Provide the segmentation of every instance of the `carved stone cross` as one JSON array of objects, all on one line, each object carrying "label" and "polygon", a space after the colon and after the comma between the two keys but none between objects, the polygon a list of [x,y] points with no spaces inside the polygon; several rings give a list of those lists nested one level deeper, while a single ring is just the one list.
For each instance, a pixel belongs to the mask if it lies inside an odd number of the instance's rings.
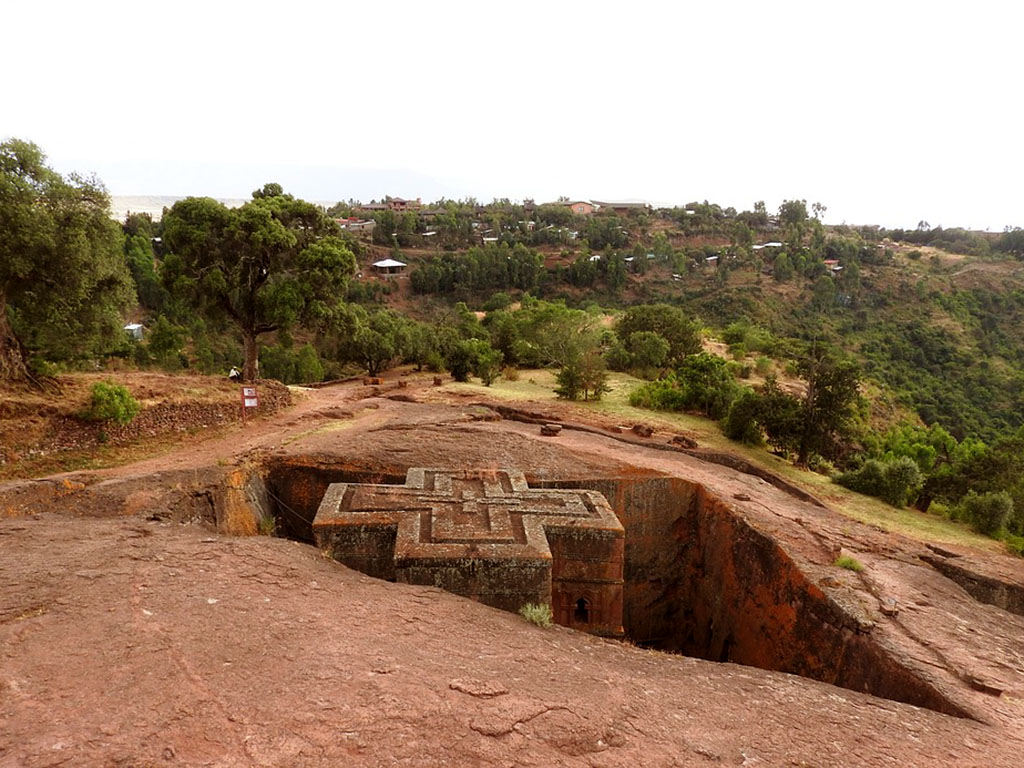
[{"label": "carved stone cross", "polygon": [[519,470],[445,470],[414,468],[409,470],[405,485],[333,484],[328,488],[312,526],[318,545],[340,562],[373,576],[408,583],[434,585],[503,609],[516,611],[525,603],[550,603],[557,622],[605,635],[622,635],[623,528],[601,493],[584,490],[531,489]]}]

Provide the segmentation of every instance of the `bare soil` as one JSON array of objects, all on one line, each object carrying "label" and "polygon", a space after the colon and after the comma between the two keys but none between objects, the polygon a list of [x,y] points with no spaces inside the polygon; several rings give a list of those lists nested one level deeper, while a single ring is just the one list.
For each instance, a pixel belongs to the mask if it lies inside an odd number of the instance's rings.
[{"label": "bare soil", "polygon": [[[39,476],[58,471],[127,463],[141,455],[171,451],[184,442],[207,438],[212,431],[241,426],[240,385],[222,377],[135,371],[111,373],[61,375],[43,390],[27,388],[0,389],[0,479]],[[129,425],[90,421],[82,416],[90,407],[92,386],[104,380],[125,386],[143,408]],[[274,380],[258,384],[259,408],[250,409],[247,418],[255,422],[291,403],[289,390]]]}]

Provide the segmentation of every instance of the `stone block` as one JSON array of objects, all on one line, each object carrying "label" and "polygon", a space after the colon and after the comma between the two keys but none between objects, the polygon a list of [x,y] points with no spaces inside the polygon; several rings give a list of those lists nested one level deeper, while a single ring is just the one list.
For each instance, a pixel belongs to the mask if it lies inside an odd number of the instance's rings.
[{"label": "stone block", "polygon": [[331,484],[327,490],[312,526],[317,544],[338,561],[371,575],[406,583],[435,586],[505,610],[516,611],[525,603],[549,603],[557,622],[606,636],[622,636],[623,553],[624,529],[603,496],[592,490],[530,489],[521,472],[507,469],[454,471],[410,468],[405,485]]}]

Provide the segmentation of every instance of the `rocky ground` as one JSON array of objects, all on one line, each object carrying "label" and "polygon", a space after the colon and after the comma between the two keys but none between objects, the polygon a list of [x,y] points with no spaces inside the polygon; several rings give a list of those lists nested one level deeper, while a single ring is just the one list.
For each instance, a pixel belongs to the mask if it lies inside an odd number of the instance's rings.
[{"label": "rocky ground", "polygon": [[[503,419],[486,406],[450,400],[430,387],[348,385],[307,393],[291,410],[171,454],[118,468],[0,485],[0,766],[653,765],[1018,765],[1024,742],[1024,624],[1014,601],[1024,582],[1022,562],[990,553],[938,550],[858,523],[749,474],[663,448],[671,436],[563,429],[557,438],[540,437],[538,425]],[[777,671],[694,659],[603,640],[561,628],[542,630],[517,617],[439,591],[373,580],[324,558],[310,545],[279,538],[225,534],[255,531],[254,515],[269,502],[261,479],[275,462],[280,466],[345,466],[396,474],[411,466],[516,466],[533,482],[631,476],[679,478],[707,493],[706,516],[751,540],[769,540],[772,560],[755,572],[721,573],[722,599],[742,614],[793,617],[798,610],[778,612],[778,593],[746,586],[778,572],[788,579],[785,600],[810,605],[822,624],[845,623],[846,654],[860,648],[889,674],[904,675],[958,717]],[[854,554],[867,568],[859,575],[831,565],[838,552]],[[743,542],[707,538],[702,545],[725,556]],[[759,629],[776,649],[788,643],[784,626]],[[883,685],[858,666],[858,682]]]}]

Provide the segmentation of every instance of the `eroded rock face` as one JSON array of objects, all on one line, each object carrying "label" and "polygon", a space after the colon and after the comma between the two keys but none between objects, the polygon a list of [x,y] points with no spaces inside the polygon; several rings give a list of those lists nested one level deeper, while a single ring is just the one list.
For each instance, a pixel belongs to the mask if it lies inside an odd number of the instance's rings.
[{"label": "eroded rock face", "polygon": [[677,478],[632,476],[623,478],[572,481],[569,486],[595,488],[607,496],[626,528],[626,602],[624,621],[627,638],[639,644],[715,661],[737,663],[791,673],[958,716],[971,716],[962,705],[950,700],[929,681],[902,666],[894,655],[872,636],[873,622],[854,606],[839,604],[811,580],[773,539],[751,526],[735,508],[699,485]]}]

